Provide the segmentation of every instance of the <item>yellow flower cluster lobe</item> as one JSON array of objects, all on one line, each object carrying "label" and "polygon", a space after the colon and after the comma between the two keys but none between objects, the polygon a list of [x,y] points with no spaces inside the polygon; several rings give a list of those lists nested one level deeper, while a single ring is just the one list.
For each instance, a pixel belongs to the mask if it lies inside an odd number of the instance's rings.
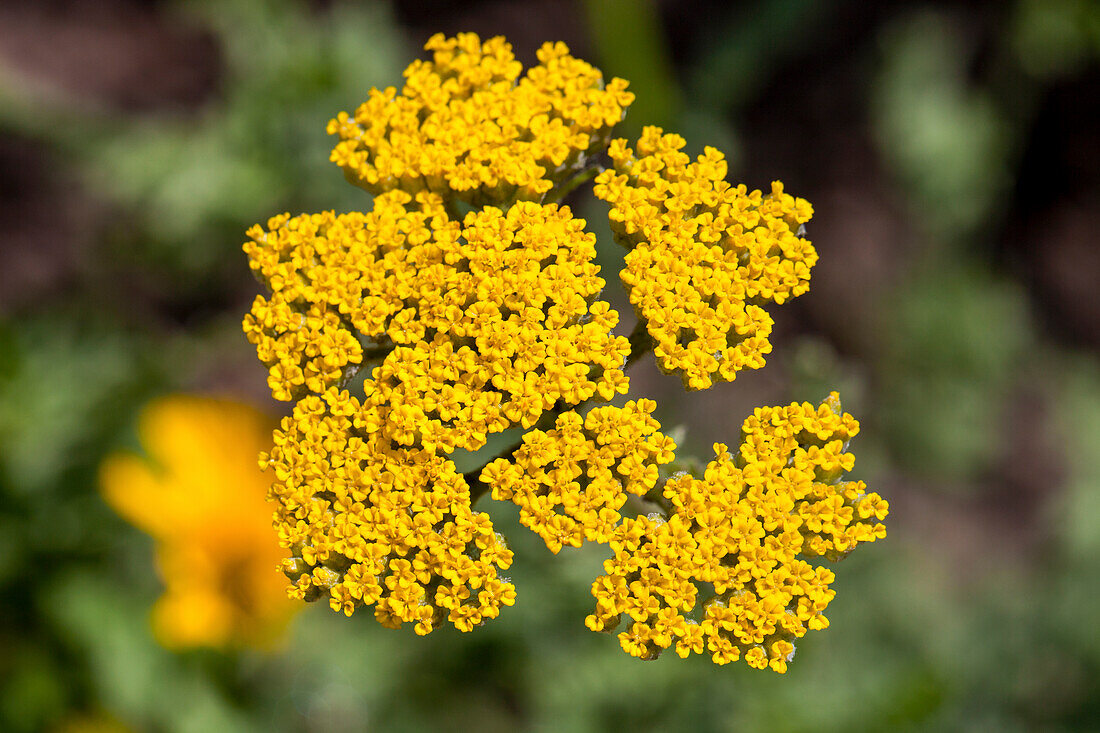
[{"label": "yellow flower cluster lobe", "polygon": [[274,433],[274,448],[260,460],[276,474],[270,495],[278,502],[275,518],[281,542],[293,555],[282,563],[283,572],[294,582],[290,596],[310,601],[327,595],[332,608],[350,616],[359,605],[373,605],[378,622],[394,628],[413,622],[417,634],[427,634],[446,620],[464,632],[499,614],[500,606],[514,603],[515,588],[497,572],[510,566],[512,555],[486,514],[472,511],[467,483],[451,461],[430,450],[395,447],[376,434],[362,438],[363,407],[356,397],[330,388],[323,396],[310,395],[300,400]]},{"label": "yellow flower cluster lobe", "polygon": [[[830,588],[834,573],[807,561],[816,557],[839,558],[858,544],[884,538],[888,503],[860,482],[839,481],[855,461],[846,444],[859,430],[853,417],[840,411],[835,393],[817,410],[809,403],[759,409],[744,422],[742,444],[733,456],[720,443],[701,480],[685,474],[667,481],[663,490],[668,519],[655,515],[624,520],[610,543],[615,555],[604,564],[606,573],[592,585],[597,609],[585,622],[595,631],[614,631],[624,614],[630,617],[630,627],[618,635],[623,649],[635,656],[651,659],[674,644],[680,657],[706,650],[718,665],[743,658],[750,666],[784,672],[794,650],[793,641],[813,629],[829,625],[823,612],[835,594]],[[712,585],[715,596],[699,604],[700,583]]]},{"label": "yellow flower cluster lobe", "polygon": [[619,241],[630,247],[621,275],[639,319],[645,323],[660,367],[667,373],[679,373],[686,389],[708,389],[714,381],[732,381],[739,370],[760,368],[771,349],[769,338],[773,321],[761,305],[770,302],[780,304],[807,291],[810,272],[818,257],[810,242],[798,234],[812,215],[810,203],[784,193],[782,184],[774,181],[770,195],[726,183],[727,165],[723,154],[709,146],[694,162],[683,152],[684,138],[647,126],[633,151],[622,138],[611,141],[609,153],[615,166],[596,177],[595,195],[611,204],[609,222]]},{"label": "yellow flower cluster lobe", "polygon": [[612,537],[621,519],[620,511],[629,493],[641,497],[657,484],[659,465],[671,463],[675,448],[674,441],[658,432],[659,424],[650,416],[656,405],[652,400],[629,401],[623,408],[608,406],[595,408],[582,417],[574,411],[559,415],[554,430],[533,430],[524,435],[522,446],[509,459],[499,459],[488,464],[481,473],[481,481],[492,488],[493,499],[514,501],[521,509],[520,522],[538,534],[555,554],[565,545],[579,547],[585,539],[603,543]]},{"label": "yellow flower cluster lobe", "polygon": [[557,403],[578,404],[596,395],[606,400],[626,391],[628,383],[622,369],[630,343],[611,334],[619,315],[596,297],[604,284],[594,260],[595,239],[566,207],[519,202],[504,212],[492,206],[468,214],[462,223],[448,218],[435,194],[420,193],[414,206],[409,195],[398,190],[378,197],[370,214],[320,214],[272,218],[268,232],[254,226],[244,247],[254,271],[272,290],[270,297],[257,296],[243,328],[268,367],[273,396],[288,401],[338,385],[348,366],[363,361],[363,341],[384,359],[365,382],[364,434],[379,432],[399,446],[475,450],[485,445],[486,436],[519,423],[528,428]]},{"label": "yellow flower cluster lobe", "polygon": [[634,97],[624,80],[616,78],[605,84],[599,69],[571,56],[564,43],[545,43],[537,53],[539,63],[521,78],[522,65],[514,59],[510,45],[500,36],[483,42],[473,33],[463,33],[452,39],[437,33],[424,47],[433,53],[432,61],[415,61],[406,69],[404,89],[372,89],[368,99],[351,115],[341,113],[329,123],[328,132],[340,138],[330,158],[344,170],[349,180],[375,194],[398,188],[410,193],[428,191],[463,200],[478,206],[521,200],[538,200],[584,165],[585,154],[605,148],[613,126],[621,120]]}]

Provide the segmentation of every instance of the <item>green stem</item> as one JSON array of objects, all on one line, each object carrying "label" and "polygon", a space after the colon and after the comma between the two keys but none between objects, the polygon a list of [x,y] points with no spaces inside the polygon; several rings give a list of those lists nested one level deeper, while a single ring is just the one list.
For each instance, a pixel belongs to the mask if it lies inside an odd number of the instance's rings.
[{"label": "green stem", "polygon": [[569,194],[579,186],[596,177],[604,169],[600,164],[595,164],[583,168],[574,176],[548,192],[543,198],[543,203],[556,203],[561,201]]},{"label": "green stem", "polygon": [[463,222],[464,217],[458,208],[456,199],[452,196],[445,196],[443,199],[444,209],[449,219],[458,222]]},{"label": "green stem", "polygon": [[[488,460],[480,467],[464,473],[464,477],[470,489],[471,505],[475,503],[492,488],[480,480],[480,474],[484,467],[495,460],[509,457],[523,445],[522,436],[516,442],[501,451],[495,456]],[[565,405],[558,403],[550,410],[546,411],[532,428],[534,430],[546,430],[551,428],[560,414],[565,411]]]},{"label": "green stem", "polygon": [[631,349],[629,354],[623,367],[624,371],[653,348],[653,343],[651,338],[648,333],[645,322],[639,319],[629,337],[628,336]]}]

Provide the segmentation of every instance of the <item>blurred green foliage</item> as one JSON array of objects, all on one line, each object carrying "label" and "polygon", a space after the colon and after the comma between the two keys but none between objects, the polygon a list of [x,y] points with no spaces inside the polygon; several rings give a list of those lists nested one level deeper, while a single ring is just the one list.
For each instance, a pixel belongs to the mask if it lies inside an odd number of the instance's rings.
[{"label": "blurred green foliage", "polygon": [[1014,52],[1023,68],[1036,77],[1047,78],[1067,75],[1081,70],[1100,53],[1100,14],[1090,0],[1024,0],[1018,3],[1013,17],[1010,40]]},{"label": "blurred green foliage", "polygon": [[656,3],[651,0],[588,0],[584,3],[589,29],[599,50],[599,63],[607,78],[618,76],[630,80],[630,89],[637,95],[628,117],[621,126],[622,134],[636,139],[644,125],[655,125],[668,128],[681,113],[682,102],[679,88],[673,75],[666,45],[662,42]]},{"label": "blurred green foliage", "polygon": [[931,12],[901,19],[884,31],[881,44],[883,60],[875,84],[871,106],[881,154],[887,158],[908,194],[918,224],[934,242],[953,242],[972,236],[980,226],[989,224],[998,201],[1010,181],[1008,166],[1009,128],[995,101],[986,90],[967,84],[969,56],[977,49],[967,48],[965,30],[952,24],[949,17]]},{"label": "blurred green foliage", "polygon": [[190,4],[182,9],[215,31],[223,42],[225,70],[216,99],[194,118],[172,121],[153,119],[109,127],[100,144],[86,150],[88,169],[98,188],[140,213],[142,242],[151,236],[171,264],[188,271],[225,263],[225,232],[238,231],[242,220],[262,221],[283,208],[354,210],[369,204],[368,195],[346,185],[327,159],[331,146],[326,136],[319,133],[338,110],[353,110],[373,84],[399,78],[404,49],[383,7],[342,5],[327,14],[312,13],[301,4],[287,0],[265,3],[236,0]]},{"label": "blurred green foliage", "polygon": [[[878,307],[874,354],[839,354],[815,335],[777,347],[795,355],[791,371],[796,397],[819,397],[823,384],[852,385],[865,428],[856,445],[857,473],[884,492],[910,490],[914,497],[895,503],[888,540],[840,564],[829,631],[808,635],[785,677],[669,656],[640,664],[582,626],[602,557],[595,548],[552,556],[507,507],[486,506],[515,549],[518,605],[471,635],[441,630],[424,639],[310,606],[277,652],[169,652],[155,645],[147,619],[159,590],[149,540],[112,515],[96,494],[96,467],[107,450],[135,442],[131,426],[137,408],[156,393],[193,385],[195,360],[212,360],[238,338],[239,313],[214,309],[182,330],[142,326],[79,289],[0,323],[0,724],[0,731],[39,731],[103,711],[137,731],[498,730],[1088,730],[1100,710],[1100,593],[1100,367],[1095,354],[1072,354],[1039,335],[1020,283],[992,264],[987,245],[1003,218],[1029,118],[999,82],[969,72],[972,49],[963,22],[948,12],[899,14],[863,40],[870,87],[865,117],[920,249],[898,286]],[[329,157],[324,122],[361,101],[369,87],[395,84],[414,49],[385,6],[207,0],[170,8],[216,33],[226,64],[215,96],[191,115],[129,117],[0,89],[0,128],[48,143],[73,174],[116,207],[119,224],[104,231],[97,256],[131,258],[130,266],[172,289],[168,296],[203,294],[218,305],[235,294],[208,291],[246,268],[238,247],[244,228],[279,211],[368,208],[369,197],[344,182]],[[738,121],[779,68],[792,62],[836,4],[778,0],[749,15],[729,13],[708,24],[686,69],[672,69],[652,2],[586,3],[597,59],[645,94],[652,113],[635,117],[680,124],[692,147],[713,144],[737,156]],[[1048,403],[1066,476],[1040,517],[1026,517],[1047,541],[1016,551],[986,520],[1001,487],[985,480],[1003,458],[1004,420],[1024,383]],[[1023,72],[1033,90],[1092,65],[1100,53],[1100,10],[1087,0],[1019,0],[993,40],[999,64]],[[692,401],[665,408],[689,425]]]},{"label": "blurred green foliage", "polygon": [[895,296],[882,317],[886,337],[877,364],[880,380],[878,396],[883,437],[891,443],[899,465],[915,475],[967,481],[992,468],[1005,435],[998,428],[1011,405],[1019,363],[1026,359],[1032,338],[1030,324],[1020,287],[974,264],[967,264],[963,254],[944,266],[934,266],[913,276]]}]

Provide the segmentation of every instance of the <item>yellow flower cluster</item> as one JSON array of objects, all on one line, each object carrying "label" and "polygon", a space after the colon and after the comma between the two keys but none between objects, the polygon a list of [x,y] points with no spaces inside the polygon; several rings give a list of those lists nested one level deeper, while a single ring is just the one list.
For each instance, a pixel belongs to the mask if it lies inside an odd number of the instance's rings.
[{"label": "yellow flower cluster", "polygon": [[552,431],[533,430],[524,435],[522,444],[510,459],[499,459],[488,464],[481,473],[481,482],[491,487],[493,499],[513,501],[521,508],[520,521],[538,534],[555,554],[565,545],[580,547],[584,539],[604,543],[612,537],[622,517],[619,512],[629,495],[643,496],[657,484],[658,466],[673,461],[675,442],[658,432],[659,424],[650,415],[657,405],[651,400],[630,401],[622,408],[611,406],[595,408],[583,416],[574,411],[560,414]]},{"label": "yellow flower cluster", "polygon": [[281,544],[293,553],[281,566],[293,583],[291,597],[308,600],[328,597],[331,607],[350,616],[359,605],[374,605],[375,619],[393,629],[412,622],[417,634],[427,634],[446,620],[464,632],[499,614],[500,606],[514,603],[514,587],[496,571],[508,568],[513,556],[485,513],[472,512],[468,485],[451,461],[430,450],[395,447],[376,433],[363,437],[365,409],[356,397],[331,387],[323,396],[306,395],[275,432],[272,452],[261,455],[261,463],[272,469],[276,479],[270,493],[278,503],[275,518]]},{"label": "yellow flower cluster", "polygon": [[203,646],[268,645],[278,640],[296,607],[286,598],[283,581],[271,570],[284,554],[271,538],[271,509],[264,501],[271,475],[256,470],[255,455],[269,443],[271,420],[244,404],[179,395],[162,398],[145,407],[139,423],[139,438],[149,458],[127,453],[112,454],[101,466],[100,483],[105,499],[119,514],[155,538],[157,565],[167,588],[152,612],[154,629],[159,642],[171,648]]},{"label": "yellow flower cluster", "polygon": [[[592,584],[597,609],[585,622],[595,631],[614,631],[625,614],[630,617],[630,627],[618,635],[623,649],[636,657],[653,658],[675,643],[679,656],[708,651],[715,663],[724,664],[742,657],[750,666],[784,672],[794,652],[793,641],[809,631],[829,625],[823,612],[835,594],[829,587],[835,576],[830,570],[810,564],[805,558],[838,558],[859,544],[886,536],[881,521],[888,512],[888,503],[860,482],[839,481],[855,460],[845,447],[858,430],[858,422],[841,410],[835,393],[817,410],[809,402],[777,408],[759,408],[743,425],[741,447],[731,456],[724,444],[715,444],[716,455],[701,480],[685,474],[667,481],[661,494],[668,519],[656,514],[623,521],[610,543],[614,556],[605,563],[606,574]],[[699,584],[710,584],[716,595],[699,604]]]},{"label": "yellow flower cluster", "polygon": [[[816,253],[801,232],[813,209],[775,183],[768,195],[727,184],[725,158],[711,147],[694,161],[682,152],[684,139],[649,126],[633,151],[610,133],[634,98],[621,78],[604,84],[600,71],[570,56],[564,44],[544,44],[526,75],[505,41],[462,34],[428,41],[433,60],[410,64],[403,89],[374,90],[352,117],[342,112],[327,130],[340,138],[331,156],[349,179],[376,196],[370,213],[281,215],[251,229],[245,248],[253,272],[270,293],[257,297],[243,323],[277,399],[295,403],[260,462],[274,474],[275,526],[289,557],[280,564],[295,599],[319,600],[347,614],[369,605],[380,623],[426,634],[447,622],[467,632],[515,601],[515,587],[499,573],[510,566],[513,554],[473,502],[485,494],[520,506],[520,519],[555,552],[590,541],[609,545],[614,554],[593,586],[597,611],[586,620],[592,630],[615,631],[625,613],[633,622],[619,639],[629,653],[650,659],[674,644],[682,656],[707,650],[718,664],[743,657],[750,665],[784,671],[796,638],[824,625],[833,574],[807,560],[839,558],[857,544],[882,537],[887,504],[860,483],[839,481],[854,460],[845,447],[859,427],[832,396],[819,410],[807,405],[760,409],[745,423],[742,444],[734,457],[720,443],[703,479],[660,472],[674,458],[675,442],[659,432],[652,400],[588,408],[628,392],[625,365],[652,347],[662,370],[680,374],[687,389],[703,389],[763,363],[773,322],[764,307],[805,293]],[[643,328],[629,339],[613,334],[619,315],[602,299],[594,236],[558,200],[593,171],[608,144],[614,167],[596,178],[595,194],[611,204],[611,229],[629,249],[621,276]],[[459,475],[450,455],[483,449],[490,435],[522,426],[523,438],[479,470]],[[717,594],[699,605],[700,584]]]},{"label": "yellow flower cluster", "polygon": [[447,218],[438,196],[421,192],[414,206],[408,193],[396,191],[378,197],[370,214],[279,216],[270,220],[268,231],[254,226],[244,247],[254,271],[271,289],[270,297],[257,296],[243,327],[268,369],[273,396],[287,401],[322,392],[344,380],[347,368],[364,360],[363,340],[382,361],[365,382],[364,433],[380,432],[399,446],[478,450],[489,435],[519,423],[528,428],[559,401],[574,406],[596,395],[608,400],[629,386],[622,369],[630,345],[625,338],[611,335],[619,315],[596,297],[604,283],[595,264],[595,239],[566,207],[519,202],[504,212],[491,206],[468,214],[462,223]]},{"label": "yellow flower cluster", "polygon": [[621,277],[640,320],[645,323],[660,367],[668,373],[679,373],[686,389],[708,389],[715,380],[732,381],[739,370],[760,368],[771,349],[768,339],[773,321],[761,305],[769,301],[780,304],[807,291],[810,270],[818,258],[810,242],[800,236],[801,227],[813,214],[809,202],[786,195],[780,182],[773,182],[770,195],[726,183],[727,165],[723,155],[711,146],[693,162],[683,151],[684,138],[646,126],[634,152],[622,138],[611,141],[609,152],[615,168],[597,176],[594,195],[610,203],[609,221],[618,240],[630,248]]},{"label": "yellow flower cluster", "polygon": [[514,59],[510,45],[500,36],[482,43],[476,34],[465,33],[449,39],[438,33],[424,47],[433,53],[433,61],[414,61],[405,71],[406,82],[400,93],[394,88],[372,89],[369,98],[350,116],[344,112],[329,123],[328,132],[340,138],[330,158],[343,168],[349,180],[375,194],[399,188],[410,193],[430,191],[480,206],[522,200],[538,201],[585,165],[586,154],[604,149],[613,126],[621,120],[634,97],[624,80],[615,78],[605,85],[599,69],[572,57],[564,43],[546,43],[537,53],[539,63],[520,78],[522,65]]}]

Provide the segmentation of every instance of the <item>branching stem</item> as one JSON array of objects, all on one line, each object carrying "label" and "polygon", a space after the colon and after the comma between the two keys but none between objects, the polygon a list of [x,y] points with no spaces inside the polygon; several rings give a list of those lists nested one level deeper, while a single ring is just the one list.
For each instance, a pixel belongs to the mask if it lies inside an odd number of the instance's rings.
[{"label": "branching stem", "polygon": [[594,164],[579,170],[577,174],[557,187],[548,192],[544,199],[545,202],[560,202],[569,194],[581,185],[595,178],[604,168],[598,164]]}]

